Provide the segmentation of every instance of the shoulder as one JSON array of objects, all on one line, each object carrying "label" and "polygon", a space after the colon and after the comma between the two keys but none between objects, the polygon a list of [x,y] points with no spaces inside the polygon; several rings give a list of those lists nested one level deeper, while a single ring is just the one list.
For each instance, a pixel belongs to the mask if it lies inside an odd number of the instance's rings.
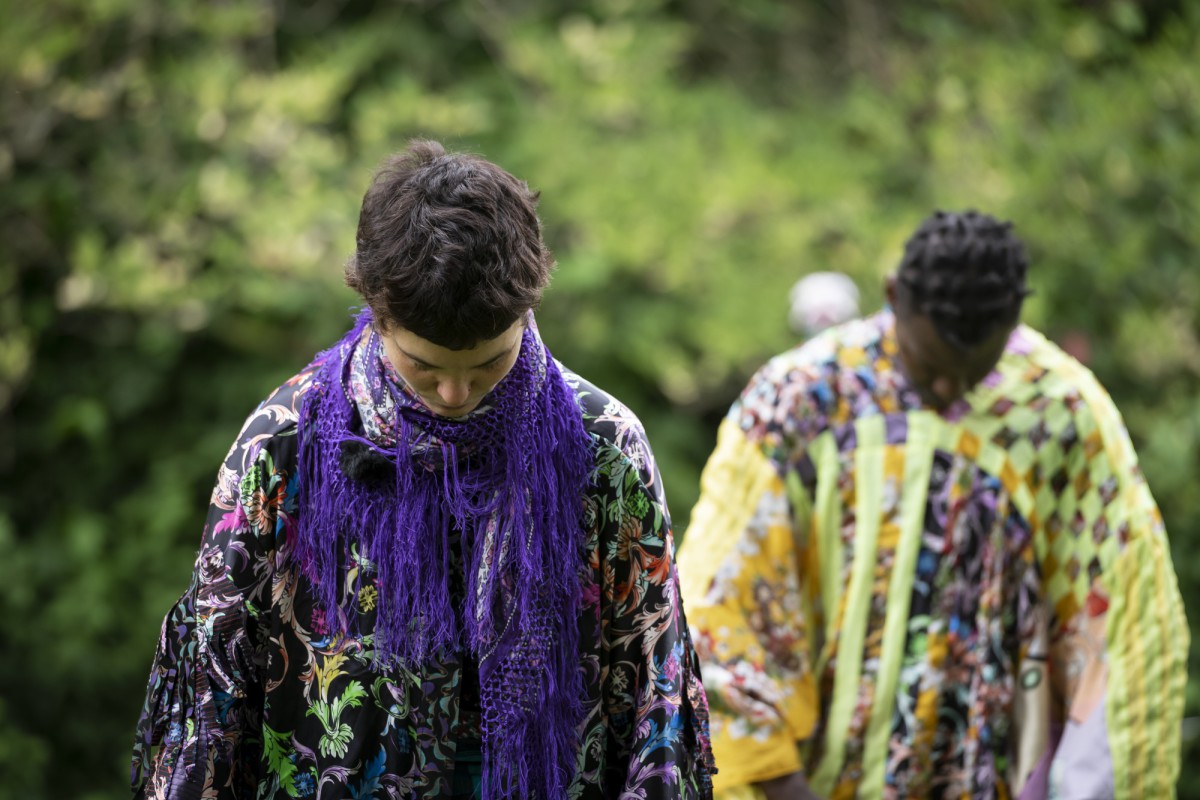
[{"label": "shoulder", "polygon": [[1014,330],[1005,351],[1004,360],[1021,364],[1027,371],[1027,376],[1043,385],[1045,394],[1057,397],[1072,395],[1090,395],[1105,391],[1091,370],[1037,330],[1023,323]]},{"label": "shoulder", "polygon": [[1025,396],[1032,396],[1028,404],[1041,408],[1062,404],[1070,413],[1100,417],[1119,417],[1119,413],[1109,395],[1092,371],[1038,331],[1026,325],[1020,325],[1013,333],[1001,362],[1007,386]]},{"label": "shoulder", "polygon": [[873,390],[872,370],[888,357],[890,315],[882,313],[833,327],[802,344],[771,358],[753,376],[729,412],[729,418],[752,440],[761,441],[771,449],[784,448],[810,440],[830,425],[844,394]]},{"label": "shoulder", "polygon": [[301,406],[313,383],[317,367],[310,365],[271,390],[246,418],[223,464],[222,473],[226,480],[240,479],[251,472],[253,466],[265,456],[276,462],[294,458],[296,447],[296,435]]},{"label": "shoulder", "polygon": [[1074,456],[1076,468],[1087,462],[1094,474],[1112,471],[1125,478],[1140,479],[1138,460],[1121,414],[1102,384],[1090,370],[1036,330],[1022,324],[1013,334],[997,372],[1002,375],[1002,383],[986,395],[991,401],[986,413],[1003,419],[1006,429],[1017,435],[1027,434],[1041,453],[1046,450],[1046,442],[1054,442],[1053,452]]},{"label": "shoulder", "polygon": [[643,472],[643,477],[649,479],[656,470],[653,454],[642,422],[632,410],[613,395],[559,363],[560,369],[567,385],[573,392],[582,414],[585,429],[596,444],[598,461],[611,460],[615,457],[629,462]]},{"label": "shoulder", "polygon": [[638,446],[647,440],[643,424],[634,412],[615,396],[560,363],[559,365],[564,381],[573,393],[582,413],[585,428],[592,438],[623,451]]},{"label": "shoulder", "polygon": [[[627,536],[633,531],[644,531],[649,538],[638,535],[636,543],[628,544],[646,551],[659,547],[669,547],[670,516],[659,471],[643,425],[634,412],[616,397],[559,364],[564,380],[574,394],[581,411],[585,428],[593,442],[593,461],[584,512],[585,526],[597,536],[592,546],[610,548],[623,533]],[[616,559],[628,563],[628,557]]]},{"label": "shoulder", "polygon": [[217,521],[206,530],[209,543],[238,541],[238,547],[247,547],[249,541],[261,539],[262,546],[273,547],[276,530],[273,522],[263,527],[271,512],[285,513],[288,506],[287,495],[294,491],[298,447],[296,435],[301,402],[312,383],[313,371],[307,367],[272,390],[247,417],[219,467],[210,502],[210,513],[218,513]]}]

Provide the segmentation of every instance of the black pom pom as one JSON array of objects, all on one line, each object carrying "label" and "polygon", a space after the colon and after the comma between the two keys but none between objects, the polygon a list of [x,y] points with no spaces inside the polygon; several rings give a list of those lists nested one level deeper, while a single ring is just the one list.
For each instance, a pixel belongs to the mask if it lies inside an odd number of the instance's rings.
[{"label": "black pom pom", "polygon": [[341,444],[340,467],[344,474],[351,479],[365,484],[370,488],[380,490],[394,485],[396,477],[394,464],[390,459],[361,442],[345,441]]}]

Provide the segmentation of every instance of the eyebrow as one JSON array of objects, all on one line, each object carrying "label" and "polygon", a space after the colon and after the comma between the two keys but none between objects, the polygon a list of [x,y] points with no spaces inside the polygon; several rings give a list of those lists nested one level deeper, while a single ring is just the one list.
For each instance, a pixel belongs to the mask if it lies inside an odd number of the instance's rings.
[{"label": "eyebrow", "polygon": [[[469,369],[476,369],[485,367],[490,365],[504,357],[510,353],[516,345],[511,345],[501,352],[482,362],[469,367]],[[401,348],[397,348],[402,354],[420,366],[433,369],[438,369],[438,366],[422,359],[415,355],[408,352]]]}]

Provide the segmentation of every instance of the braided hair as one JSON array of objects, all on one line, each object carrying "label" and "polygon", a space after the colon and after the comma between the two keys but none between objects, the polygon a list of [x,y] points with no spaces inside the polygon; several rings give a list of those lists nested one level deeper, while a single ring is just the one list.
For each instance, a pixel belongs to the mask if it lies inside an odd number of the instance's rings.
[{"label": "braided hair", "polygon": [[912,309],[929,317],[940,335],[950,344],[965,350],[976,346],[1002,326],[1015,323],[1025,297],[1031,293],[1024,283],[1028,264],[1023,242],[1013,234],[1013,224],[976,211],[948,212],[938,210],[925,220],[905,244],[904,254],[897,272],[897,282],[907,290]]}]

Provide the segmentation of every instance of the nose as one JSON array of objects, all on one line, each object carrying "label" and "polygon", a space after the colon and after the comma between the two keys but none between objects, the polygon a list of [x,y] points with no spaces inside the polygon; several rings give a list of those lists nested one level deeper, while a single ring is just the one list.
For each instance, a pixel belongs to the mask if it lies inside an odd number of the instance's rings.
[{"label": "nose", "polygon": [[468,380],[449,378],[438,382],[437,393],[442,403],[448,407],[457,407],[466,403],[470,395],[470,385]]}]

